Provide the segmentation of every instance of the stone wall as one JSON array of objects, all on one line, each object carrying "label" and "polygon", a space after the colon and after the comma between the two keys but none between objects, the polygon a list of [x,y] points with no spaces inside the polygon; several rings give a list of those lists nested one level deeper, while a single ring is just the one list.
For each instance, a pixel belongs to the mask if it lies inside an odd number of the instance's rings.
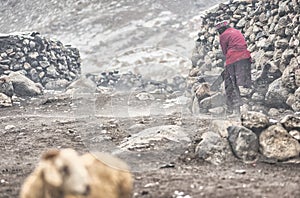
[{"label": "stone wall", "polygon": [[252,70],[253,90],[247,97],[250,110],[259,110],[268,111],[274,107],[279,107],[296,111],[300,110],[299,86],[300,72],[300,30],[300,2],[296,0],[283,0],[285,1],[274,0],[266,1],[264,0],[258,1],[231,1],[225,4],[220,4],[205,13],[202,18],[201,25],[193,53],[192,60],[193,67],[189,78],[195,79],[209,71],[213,71],[217,68],[223,68],[224,58],[219,45],[219,39],[214,27],[215,23],[219,21],[226,20],[230,22],[231,26],[237,28],[244,34],[248,44],[248,48],[251,52],[253,60]]},{"label": "stone wall", "polygon": [[77,49],[67,45],[63,45],[60,41],[56,41],[43,37],[38,32],[33,32],[31,33],[0,35],[0,76],[7,75],[12,71],[21,71],[23,74],[34,82],[42,85],[47,89],[54,89],[58,87],[66,85],[79,76],[81,72],[80,63],[80,55]]}]

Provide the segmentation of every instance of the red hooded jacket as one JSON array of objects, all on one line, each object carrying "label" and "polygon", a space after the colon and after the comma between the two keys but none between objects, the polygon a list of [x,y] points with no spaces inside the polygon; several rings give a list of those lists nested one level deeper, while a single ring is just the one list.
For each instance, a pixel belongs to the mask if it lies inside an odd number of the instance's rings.
[{"label": "red hooded jacket", "polygon": [[224,56],[225,54],[226,60],[226,65],[228,65],[236,62],[241,60],[251,58],[251,54],[250,53],[247,49],[247,44],[243,35],[240,31],[232,27],[227,29],[220,35],[220,43]]}]

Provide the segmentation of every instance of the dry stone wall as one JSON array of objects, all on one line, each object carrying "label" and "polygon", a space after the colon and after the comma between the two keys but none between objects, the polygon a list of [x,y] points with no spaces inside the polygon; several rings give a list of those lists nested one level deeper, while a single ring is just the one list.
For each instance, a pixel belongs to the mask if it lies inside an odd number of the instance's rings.
[{"label": "dry stone wall", "polygon": [[[196,79],[207,72],[223,67],[224,59],[222,52],[219,45],[219,38],[215,30],[214,26],[217,21],[228,20],[232,26],[238,29],[244,34],[248,44],[248,48],[251,52],[253,60],[252,70],[253,90],[247,98],[250,110],[262,110],[267,112],[272,108],[278,107],[295,111],[300,111],[299,101],[300,63],[300,2],[297,0],[262,0],[258,1],[231,1],[228,3],[223,3],[207,11],[203,16],[201,22],[201,28],[199,31],[192,57],[193,67],[189,78]],[[197,80],[191,80],[192,84]]]},{"label": "dry stone wall", "polygon": [[81,72],[80,63],[80,55],[77,49],[67,45],[63,45],[60,41],[56,41],[43,37],[38,32],[32,32],[32,33],[1,35],[0,36],[0,76],[7,75],[11,72],[16,71],[20,72],[35,83],[40,83],[45,89],[53,89],[65,86],[79,76]]}]

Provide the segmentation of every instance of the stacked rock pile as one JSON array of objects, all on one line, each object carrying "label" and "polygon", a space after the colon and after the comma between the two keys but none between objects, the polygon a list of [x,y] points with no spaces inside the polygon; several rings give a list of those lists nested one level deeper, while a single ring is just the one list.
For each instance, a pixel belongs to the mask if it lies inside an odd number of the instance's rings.
[{"label": "stacked rock pile", "polygon": [[190,76],[191,79],[196,79],[207,72],[211,72],[217,68],[223,67],[223,55],[219,45],[219,39],[214,27],[215,23],[219,21],[226,20],[230,22],[231,26],[240,30],[244,34],[248,44],[248,48],[251,52],[253,60],[252,70],[253,88],[251,92],[246,96],[249,110],[261,111],[271,114],[270,109],[275,108],[290,109],[296,112],[300,110],[300,50],[300,2],[297,0],[286,0],[282,1],[278,0],[262,0],[258,1],[231,1],[228,3],[222,3],[208,11],[203,15],[200,29],[193,53],[192,60],[193,67]]},{"label": "stacked rock pile", "polygon": [[172,93],[178,91],[184,92],[186,85],[186,79],[181,76],[177,76],[173,77],[172,82],[168,84],[167,80],[163,81],[160,81],[148,79],[139,74],[135,74],[131,72],[124,73],[120,73],[120,72],[115,70],[110,72],[104,72],[98,75],[88,74],[87,73],[87,77],[91,79],[99,87],[105,87],[114,88],[120,91],[127,91],[142,90],[148,92],[168,93]]},{"label": "stacked rock pile", "polygon": [[59,41],[51,40],[40,36],[40,34],[36,32],[32,32],[32,33],[0,35],[0,76],[8,74],[12,71],[18,71],[24,74],[28,78],[34,82],[39,83],[48,89],[54,89],[58,86],[63,86],[62,84],[66,85],[79,76],[81,72],[79,51],[77,49],[70,46],[64,45]]},{"label": "stacked rock pile", "polygon": [[[228,130],[229,134],[228,139],[231,146],[235,154],[240,153],[240,155],[247,153],[248,157],[253,154],[256,155],[255,149],[261,154],[268,159],[273,159],[279,161],[283,161],[288,160],[294,158],[299,158],[300,150],[300,140],[299,123],[300,119],[298,115],[287,115],[280,118],[279,121],[270,119],[268,116],[262,113],[249,111],[241,116],[242,126],[236,126],[235,129],[237,130]],[[246,140],[250,137],[257,138],[259,146],[255,148],[254,145]],[[244,146],[244,149],[252,148],[252,154],[249,152],[251,149],[245,152],[246,150],[242,151]],[[241,155],[237,157],[243,158]]]},{"label": "stacked rock pile", "polygon": [[237,125],[229,121],[221,121],[216,120],[212,122],[212,131],[209,131],[202,134],[201,139],[195,150],[200,159],[218,165],[224,162],[233,160],[231,159],[232,154],[237,158],[247,163],[254,163],[257,161],[271,163],[281,162],[298,163],[300,162],[300,132],[299,130],[300,116],[292,114],[283,116],[276,120],[272,119],[268,116],[259,112],[249,111],[241,116],[241,125]]}]

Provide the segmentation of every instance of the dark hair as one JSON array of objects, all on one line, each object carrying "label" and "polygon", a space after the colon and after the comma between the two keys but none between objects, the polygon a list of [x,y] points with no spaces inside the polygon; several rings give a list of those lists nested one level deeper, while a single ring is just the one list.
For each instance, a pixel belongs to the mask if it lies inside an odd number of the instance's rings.
[{"label": "dark hair", "polygon": [[231,27],[228,25],[221,27],[218,29],[217,30],[219,34],[221,34],[227,29]]}]

